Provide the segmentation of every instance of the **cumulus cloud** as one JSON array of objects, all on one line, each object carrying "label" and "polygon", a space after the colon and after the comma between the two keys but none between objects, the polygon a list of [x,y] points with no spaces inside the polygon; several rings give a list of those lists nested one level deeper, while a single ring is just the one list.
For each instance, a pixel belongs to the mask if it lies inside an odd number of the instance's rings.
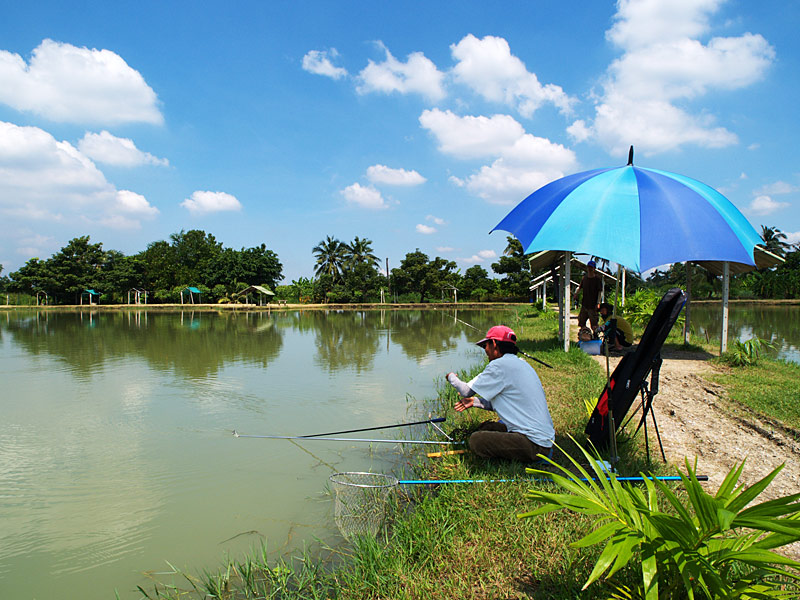
[{"label": "cumulus cloud", "polygon": [[769,195],[759,195],[751,202],[748,208],[751,213],[757,215],[768,215],[789,206],[789,203],[785,202],[780,202],[773,200]]},{"label": "cumulus cloud", "polygon": [[460,258],[459,261],[468,264],[476,264],[481,263],[492,260],[497,257],[496,252],[492,250],[482,250],[468,258]]},{"label": "cumulus cloud", "polygon": [[443,85],[444,74],[438,70],[434,63],[420,52],[414,52],[408,55],[407,61],[404,63],[396,59],[383,44],[379,42],[379,46],[385,53],[385,58],[383,62],[377,63],[369,60],[368,65],[359,73],[357,91],[362,94],[374,92],[391,93],[395,92],[403,94],[417,93],[435,102],[444,98],[446,94]]},{"label": "cumulus cloud", "polygon": [[329,77],[337,80],[348,75],[347,70],[341,67],[334,66],[333,62],[339,55],[335,48],[321,51],[315,50],[310,51],[303,57],[302,64],[302,68],[308,72]]},{"label": "cumulus cloud", "polygon": [[191,213],[195,215],[203,215],[211,213],[230,211],[237,211],[241,210],[242,206],[238,199],[234,196],[224,192],[199,191],[195,191],[190,198],[184,200],[180,205],[185,208]]},{"label": "cumulus cloud", "polygon": [[55,237],[32,233],[26,229],[15,241],[18,245],[16,249],[16,253],[25,257],[41,257],[50,254],[58,246]]},{"label": "cumulus cloud", "polygon": [[786,242],[790,244],[800,244],[800,231],[796,231],[798,232],[785,232],[787,237],[787,238]]},{"label": "cumulus cloud", "polygon": [[362,186],[358,183],[354,183],[340,192],[348,204],[367,209],[374,210],[378,210],[388,208],[388,205],[382,196],[379,190],[371,186]]},{"label": "cumulus cloud", "polygon": [[454,251],[454,247],[444,246],[438,246],[440,247],[436,247],[437,252],[448,253]]},{"label": "cumulus cloud", "polygon": [[437,229],[433,227],[422,224],[417,224],[415,229],[418,233],[428,235],[436,233]]},{"label": "cumulus cloud", "polygon": [[378,184],[401,186],[416,186],[425,183],[426,178],[422,176],[415,170],[396,169],[380,164],[369,166],[366,173],[368,179],[372,182]]},{"label": "cumulus cloud", "polygon": [[753,193],[756,195],[782,195],[797,192],[799,188],[798,187],[782,181],[778,181],[773,183],[767,184],[758,189]]},{"label": "cumulus cloud", "polygon": [[131,139],[117,137],[105,130],[98,134],[87,132],[78,144],[79,150],[94,161],[120,167],[134,167],[147,164],[161,166],[169,166],[168,159],[159,158],[149,153],[139,150]]},{"label": "cumulus cloud", "polygon": [[128,228],[140,227],[140,219],[153,217],[159,213],[143,196],[127,190],[117,190],[86,155],[66,141],[59,141],[46,131],[35,127],[21,127],[11,123],[0,121],[0,213],[9,221],[17,218],[72,223],[97,223]]},{"label": "cumulus cloud", "polygon": [[703,112],[693,113],[686,106],[710,92],[740,89],[760,80],[775,57],[775,51],[761,35],[749,33],[736,37],[713,37],[705,44],[696,39],[710,30],[709,20],[723,0],[678,0],[671,2],[656,0],[622,0],[607,38],[623,52],[608,68],[602,91],[596,103],[594,121],[590,124],[576,120],[568,132],[577,141],[594,138],[610,151],[620,155],[631,143],[647,155],[691,144],[707,147],[725,147],[739,142],[734,133],[717,124],[713,115]]},{"label": "cumulus cloud", "polygon": [[427,221],[431,221],[440,226],[441,226],[447,223],[444,219],[437,217],[433,215],[427,215],[426,218]]},{"label": "cumulus cloud", "polygon": [[57,122],[114,124],[136,122],[162,124],[163,119],[155,92],[149,87],[140,73],[131,67],[117,54],[109,50],[88,49],[46,39],[34,51],[28,64],[20,55],[0,50],[0,102],[20,111],[33,113]]},{"label": "cumulus cloud", "polygon": [[492,203],[509,204],[519,201],[546,183],[563,176],[565,172],[573,169],[577,162],[574,152],[563,146],[525,132],[521,124],[509,115],[479,116],[459,116],[449,111],[434,109],[424,111],[419,119],[422,126],[436,138],[440,151],[461,158],[494,158],[493,162],[464,178],[451,176],[451,182]]},{"label": "cumulus cloud", "polygon": [[492,36],[486,36],[481,40],[470,33],[456,44],[451,45],[452,56],[457,62],[452,71],[454,80],[467,86],[487,100],[505,104],[516,109],[525,117],[530,117],[536,109],[546,103],[554,104],[562,113],[569,113],[574,100],[567,95],[560,86],[552,84],[542,85],[535,74],[528,71],[524,63],[517,57],[511,54],[508,42],[503,38]]}]

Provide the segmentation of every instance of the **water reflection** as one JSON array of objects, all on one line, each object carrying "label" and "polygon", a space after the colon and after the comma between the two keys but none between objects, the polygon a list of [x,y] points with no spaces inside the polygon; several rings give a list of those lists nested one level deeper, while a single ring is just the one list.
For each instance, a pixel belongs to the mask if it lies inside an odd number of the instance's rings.
[{"label": "water reflection", "polygon": [[34,356],[45,354],[58,357],[76,377],[88,378],[97,373],[109,362],[124,357],[138,356],[146,360],[151,367],[193,378],[205,379],[218,373],[224,364],[237,360],[265,366],[280,353],[284,338],[281,329],[273,326],[273,317],[265,313],[254,314],[226,312],[221,314],[186,311],[177,313],[119,312],[92,311],[79,313],[41,312],[4,323],[0,329],[8,332],[13,340]]},{"label": "water reflection", "polygon": [[[736,303],[729,306],[729,340],[737,340],[744,341],[756,337],[769,341],[775,345],[778,357],[800,363],[800,305],[773,305]],[[691,319],[693,331],[711,341],[718,340],[721,334],[721,309],[719,304],[697,304],[692,306]]]}]

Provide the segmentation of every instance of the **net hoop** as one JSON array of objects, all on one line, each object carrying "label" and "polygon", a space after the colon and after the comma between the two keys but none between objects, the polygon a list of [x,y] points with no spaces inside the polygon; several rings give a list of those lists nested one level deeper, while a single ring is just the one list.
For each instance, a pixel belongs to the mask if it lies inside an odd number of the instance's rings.
[{"label": "net hoop", "polygon": [[358,472],[344,472],[331,475],[329,479],[334,497],[334,514],[336,524],[344,538],[351,541],[360,536],[375,537],[383,525],[386,514],[386,506],[390,495],[397,487],[399,482],[396,477],[380,473]]}]

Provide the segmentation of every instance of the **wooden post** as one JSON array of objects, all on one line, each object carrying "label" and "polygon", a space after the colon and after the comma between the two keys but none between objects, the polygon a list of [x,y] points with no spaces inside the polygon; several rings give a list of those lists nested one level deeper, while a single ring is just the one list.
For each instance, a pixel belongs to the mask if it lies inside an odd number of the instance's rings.
[{"label": "wooden post", "polygon": [[684,310],[685,312],[684,339],[684,344],[688,344],[690,340],[690,314],[691,292],[691,284],[693,268],[691,262],[687,261],[686,264],[686,275],[687,279],[686,288],[687,299]]},{"label": "wooden post", "polygon": [[727,352],[728,330],[728,315],[729,293],[729,289],[730,269],[729,262],[725,261],[723,264],[723,275],[722,298],[722,322],[721,333],[720,354]]},{"label": "wooden post", "polygon": [[562,297],[562,310],[564,338],[564,351],[568,353],[570,342],[570,319],[571,297],[570,281],[571,279],[571,264],[572,252],[565,252],[564,267],[564,281]]}]

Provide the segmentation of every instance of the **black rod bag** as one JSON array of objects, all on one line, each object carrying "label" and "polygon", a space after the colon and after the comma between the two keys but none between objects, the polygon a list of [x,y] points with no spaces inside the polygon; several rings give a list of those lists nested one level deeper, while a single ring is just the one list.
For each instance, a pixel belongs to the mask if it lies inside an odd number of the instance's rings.
[{"label": "black rod bag", "polygon": [[609,422],[608,415],[609,405],[613,407],[615,429],[619,427],[641,388],[641,384],[649,374],[660,355],[660,351],[665,340],[677,319],[687,299],[686,295],[680,288],[671,288],[663,297],[654,312],[635,351],[627,353],[618,363],[602,393],[585,429],[585,433],[597,449],[607,448],[609,441]]}]

